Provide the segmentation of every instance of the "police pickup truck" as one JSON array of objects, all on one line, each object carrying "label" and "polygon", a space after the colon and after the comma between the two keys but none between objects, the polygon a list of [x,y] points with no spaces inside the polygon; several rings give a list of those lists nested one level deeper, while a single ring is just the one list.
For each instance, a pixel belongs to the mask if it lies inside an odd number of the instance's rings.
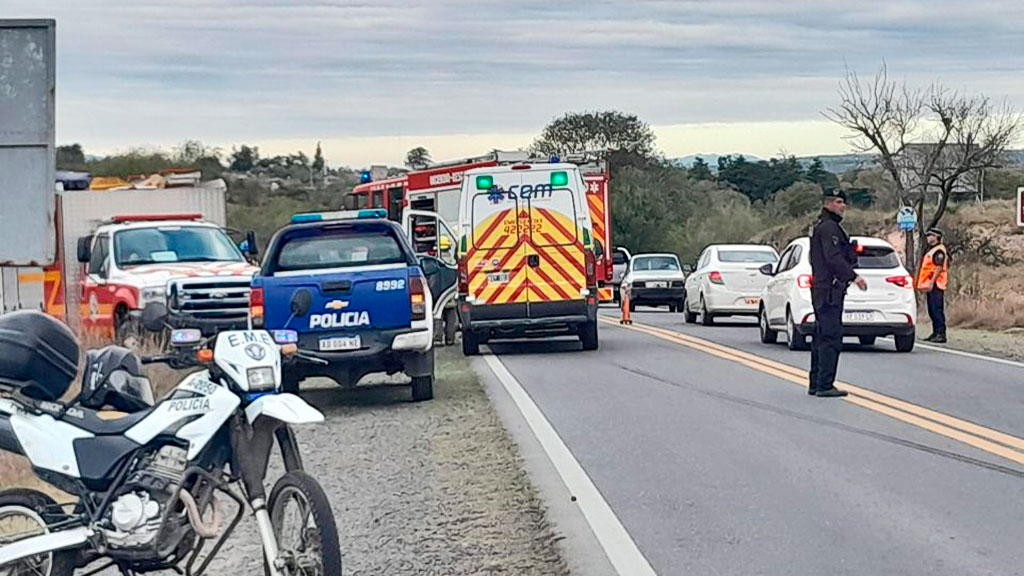
[{"label": "police pickup truck", "polygon": [[392,374],[403,372],[411,378],[412,398],[419,402],[433,397],[434,365],[432,299],[428,279],[441,271],[437,260],[427,255],[417,259],[401,226],[386,219],[386,210],[367,210],[298,214],[292,217],[292,223],[278,231],[269,243],[260,272],[253,277],[250,296],[250,320],[253,327],[272,331],[279,342],[290,341],[297,343],[303,355],[318,361],[285,366],[283,377],[284,389],[295,392],[304,378],[317,376],[330,377],[343,386],[354,386],[364,375],[381,372]]}]

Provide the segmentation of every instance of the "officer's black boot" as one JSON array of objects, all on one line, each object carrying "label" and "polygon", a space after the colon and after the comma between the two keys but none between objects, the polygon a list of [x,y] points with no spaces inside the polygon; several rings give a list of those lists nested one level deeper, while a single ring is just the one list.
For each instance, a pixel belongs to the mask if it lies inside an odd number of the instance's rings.
[{"label": "officer's black boot", "polygon": [[817,391],[816,396],[819,397],[833,398],[836,397],[844,397],[848,395],[848,392],[840,389],[833,387],[826,389]]}]

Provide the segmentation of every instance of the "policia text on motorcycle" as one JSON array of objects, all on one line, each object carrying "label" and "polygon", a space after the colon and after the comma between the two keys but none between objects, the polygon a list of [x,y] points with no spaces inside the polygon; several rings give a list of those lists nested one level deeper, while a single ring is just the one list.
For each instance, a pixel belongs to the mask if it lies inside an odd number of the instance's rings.
[{"label": "policia text on motorcycle", "polygon": [[848,394],[834,387],[843,335],[842,317],[845,297],[848,286],[852,283],[862,290],[866,290],[868,284],[853,270],[857,260],[855,249],[845,231],[840,224],[846,209],[845,193],[837,190],[825,191],[823,210],[813,230],[810,243],[810,260],[813,276],[811,294],[816,323],[812,341],[808,394],[823,397],[840,397]]},{"label": "policia text on motorcycle", "polygon": [[918,273],[916,284],[918,290],[926,293],[928,311],[932,324],[932,335],[925,339],[930,342],[941,343],[946,343],[946,326],[944,306],[944,295],[948,285],[949,257],[948,252],[942,241],[942,231],[936,228],[930,228],[925,235],[930,249],[924,254]]}]

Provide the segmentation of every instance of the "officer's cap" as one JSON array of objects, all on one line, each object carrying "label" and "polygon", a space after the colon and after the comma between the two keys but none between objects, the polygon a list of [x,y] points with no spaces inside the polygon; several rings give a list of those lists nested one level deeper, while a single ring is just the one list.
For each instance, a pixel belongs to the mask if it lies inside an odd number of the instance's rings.
[{"label": "officer's cap", "polygon": [[926,234],[927,235],[933,235],[939,238],[942,238],[943,234],[942,230],[936,227],[934,227],[927,229]]},{"label": "officer's cap", "polygon": [[827,201],[834,198],[840,198],[846,201],[847,199],[845,192],[840,189],[836,188],[826,188],[823,192],[823,199]]}]

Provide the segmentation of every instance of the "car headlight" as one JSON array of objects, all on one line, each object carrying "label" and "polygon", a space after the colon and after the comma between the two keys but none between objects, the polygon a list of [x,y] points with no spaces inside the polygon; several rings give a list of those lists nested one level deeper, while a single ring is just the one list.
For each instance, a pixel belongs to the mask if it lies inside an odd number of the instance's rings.
[{"label": "car headlight", "polygon": [[247,369],[247,378],[249,391],[254,392],[264,391],[274,389],[277,385],[274,375],[274,371],[272,367],[257,367]]},{"label": "car headlight", "polygon": [[140,299],[144,302],[163,301],[166,297],[166,290],[164,286],[154,286],[152,287],[146,287],[140,290]]}]

